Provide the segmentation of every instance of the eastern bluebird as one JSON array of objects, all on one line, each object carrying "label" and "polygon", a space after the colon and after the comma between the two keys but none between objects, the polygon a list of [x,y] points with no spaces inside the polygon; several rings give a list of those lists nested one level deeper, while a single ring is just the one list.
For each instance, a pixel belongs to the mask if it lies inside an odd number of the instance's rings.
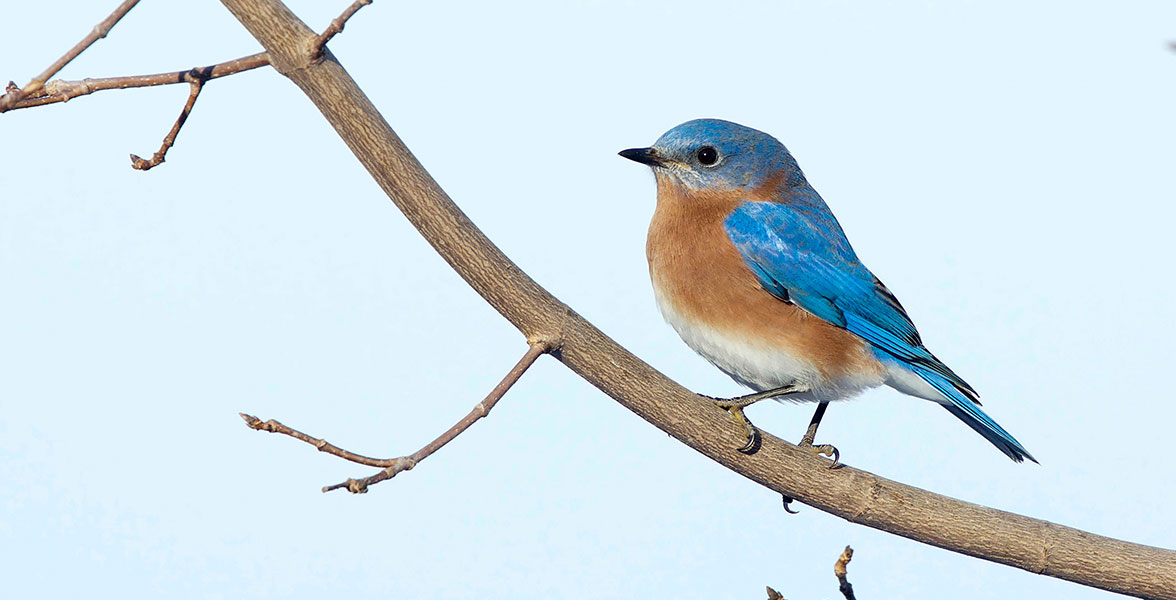
[{"label": "eastern bluebird", "polygon": [[749,432],[745,451],[754,451],[758,432],[745,418],[741,409],[766,398],[819,403],[802,445],[838,460],[833,446],[811,446],[828,402],[848,398],[883,383],[906,394],[937,402],[1015,461],[1035,460],[1022,445],[980,409],[976,391],[923,346],[919,333],[894,294],[860,262],[838,222],[784,145],[768,134],[724,120],[702,119],[686,122],[664,133],[652,147],[623,150],[619,155],[651,167],[657,180],[657,203],[648,234],[646,251],[657,304],[664,317],[690,347],[755,394],[719,401]]}]

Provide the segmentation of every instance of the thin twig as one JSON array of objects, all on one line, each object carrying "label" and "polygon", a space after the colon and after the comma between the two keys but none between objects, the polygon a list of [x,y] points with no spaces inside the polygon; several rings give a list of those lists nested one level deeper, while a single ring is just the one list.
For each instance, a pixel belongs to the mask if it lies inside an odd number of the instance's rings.
[{"label": "thin twig", "polygon": [[386,466],[386,460],[373,458],[353,453],[332,444],[323,439],[313,437],[285,425],[273,419],[263,422],[257,417],[243,413],[239,413],[249,427],[256,430],[283,434],[305,442],[313,446],[318,450],[361,465],[376,467]]},{"label": "thin twig", "polygon": [[329,25],[314,41],[311,49],[314,56],[320,55],[327,42],[336,35],[342,32],[347,21],[359,10],[364,6],[371,4],[373,0],[356,0],[351,4],[337,18],[333,19]]},{"label": "thin twig", "polygon": [[839,581],[839,589],[846,600],[856,600],[854,594],[852,585],[847,581],[847,566],[853,555],[853,550],[850,546],[846,546],[845,550],[840,555],[834,566],[834,572]]},{"label": "thin twig", "polygon": [[[76,97],[90,94],[98,91],[186,83],[192,83],[198,79],[206,81],[269,65],[269,58],[265,51],[213,65],[180,71],[155,74],[101,78],[89,78],[81,80],[55,80],[48,82],[36,96],[24,97],[10,105],[0,102],[0,113],[12,110],[68,101]],[[8,93],[2,98],[9,98]]]},{"label": "thin twig", "polygon": [[96,41],[105,37],[117,22],[131,10],[140,0],[125,0],[105,19],[93,28],[83,39],[56,61],[22,88],[18,90],[11,90],[16,85],[10,84],[7,94],[0,96],[0,112],[6,111],[24,97],[37,92],[54,75]]},{"label": "thin twig", "polygon": [[369,486],[391,478],[403,471],[410,470],[418,463],[429,456],[454,439],[478,420],[486,416],[501,398],[533,363],[541,355],[550,351],[553,347],[552,341],[538,340],[530,343],[528,350],[518,362],[504,377],[497,386],[462,419],[436,439],[412,455],[390,460],[390,465],[374,475],[356,480],[351,478],[343,482],[322,488],[323,492],[344,488],[353,493],[366,493]]},{"label": "thin twig", "polygon": [[190,94],[186,103],[169,132],[165,137],[159,150],[155,152],[150,160],[146,160],[134,154],[130,155],[133,169],[146,171],[164,162],[167,152],[174,143],[179,132],[186,121],[202,89],[205,79],[197,75],[190,85]]},{"label": "thin twig", "polygon": [[497,386],[463,418],[433,441],[411,455],[388,459],[378,459],[356,454],[272,420],[263,422],[254,416],[241,414],[247,425],[253,429],[286,435],[315,446],[318,450],[361,465],[383,468],[379,473],[362,479],[349,479],[344,482],[322,488],[323,492],[344,488],[354,493],[365,493],[369,486],[391,478],[403,471],[411,470],[420,462],[454,439],[478,420],[486,416],[495,405],[539,356],[555,348],[555,343],[549,340],[542,339],[530,342],[528,350],[513,368],[508,372]]}]

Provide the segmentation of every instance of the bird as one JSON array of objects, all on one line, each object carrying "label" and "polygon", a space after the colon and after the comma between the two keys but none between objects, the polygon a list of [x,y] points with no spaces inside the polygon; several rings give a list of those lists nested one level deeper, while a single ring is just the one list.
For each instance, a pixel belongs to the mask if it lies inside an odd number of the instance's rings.
[{"label": "bird", "polygon": [[762,399],[818,403],[800,445],[839,463],[840,452],[830,444],[814,445],[816,431],[830,402],[851,398],[868,389],[886,385],[908,395],[936,402],[1015,462],[1037,461],[1022,445],[981,409],[976,390],[928,350],[899,299],[860,261],[834,214],[808,180],[787,147],[767,133],[726,120],[696,119],[674,126],[651,146],[620,151],[620,156],[651,167],[656,179],[657,199],[647,238],[646,251],[655,299],[661,314],[689,347],[753,393],[729,399],[711,398],[745,428],[748,442],[738,449],[751,454],[758,448],[759,432],[742,411]]}]

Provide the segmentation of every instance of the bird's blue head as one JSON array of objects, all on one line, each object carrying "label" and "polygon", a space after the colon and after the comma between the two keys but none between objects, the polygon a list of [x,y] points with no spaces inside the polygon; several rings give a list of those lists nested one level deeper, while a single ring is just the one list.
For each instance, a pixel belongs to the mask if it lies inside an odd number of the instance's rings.
[{"label": "bird's blue head", "polygon": [[778,184],[789,186],[805,185],[804,175],[784,145],[766,133],[731,122],[717,119],[697,119],[680,124],[663,134],[651,147],[630,149],[619,152],[621,156],[649,166],[658,174],[667,176],[679,184],[693,190],[723,191],[758,188],[771,180],[778,180]]}]

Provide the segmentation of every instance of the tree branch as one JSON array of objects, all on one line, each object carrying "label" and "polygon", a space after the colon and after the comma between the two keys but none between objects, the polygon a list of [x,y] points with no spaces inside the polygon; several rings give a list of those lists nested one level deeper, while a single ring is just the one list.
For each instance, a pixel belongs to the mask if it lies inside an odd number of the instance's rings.
[{"label": "tree branch", "polygon": [[558,345],[558,341],[550,337],[531,340],[527,352],[482,401],[477,404],[466,416],[430,443],[411,455],[388,459],[377,459],[353,453],[318,438],[313,437],[273,420],[263,422],[255,417],[243,413],[239,414],[250,428],[289,436],[312,445],[319,450],[358,464],[383,468],[374,475],[360,479],[350,478],[343,482],[322,488],[323,493],[337,489],[346,489],[354,493],[366,493],[369,486],[391,478],[403,471],[411,470],[420,462],[450,442],[480,419],[487,416],[501,398],[541,355],[553,351]]},{"label": "tree branch", "polygon": [[130,155],[133,169],[146,171],[164,162],[167,152],[174,143],[179,132],[186,121],[203,87],[204,79],[198,78],[190,83],[190,94],[186,103],[169,132],[165,137],[159,150],[155,152],[150,160],[146,160],[134,154]]},{"label": "tree branch", "polygon": [[[187,82],[190,86],[190,94],[180,114],[164,139],[158,151],[149,160],[130,154],[133,169],[147,171],[162,163],[191,112],[206,81],[269,64],[268,55],[260,53],[214,65],[177,72],[152,75],[69,81],[45,81],[97,40],[104,37],[119,19],[137,4],[138,0],[127,0],[105,20],[93,29],[90,34],[23,89],[18,89],[11,81],[0,101],[0,113],[10,110],[67,101],[75,97],[106,89],[121,89]],[[330,25],[337,30],[332,35],[342,30],[343,22],[358,10],[359,6],[352,6]],[[357,4],[372,0],[357,0]]]},{"label": "tree branch", "polygon": [[759,453],[746,457],[730,446],[743,432],[714,403],[694,395],[638,359],[547,292],[516,266],[459,210],[405,146],[328,49],[320,58],[307,52],[317,35],[277,0],[221,0],[234,15],[266,49],[275,68],[301,87],[385,192],[434,248],[485,300],[528,337],[558,330],[562,345],[555,355],[570,369],[649,422],[717,462],[777,492],[847,520],[968,555],[1120,593],[1176,600],[1176,552],[1103,537],[1044,521],[963,502],[889,480],[848,466],[832,471],[823,459],[767,434]]},{"label": "tree branch", "polygon": [[68,101],[76,97],[93,93],[98,91],[186,83],[202,82],[269,65],[269,58],[265,52],[251,55],[212,65],[180,71],[155,74],[104,78],[89,78],[81,80],[53,80],[44,85],[38,94],[21,98],[11,102],[5,100],[18,90],[10,88],[9,92],[0,98],[0,113],[12,110]]},{"label": "tree branch", "polygon": [[0,113],[8,110],[17,102],[26,96],[36,92],[54,75],[96,41],[105,37],[114,26],[137,4],[139,0],[125,0],[109,16],[93,28],[90,33],[44,71],[32,79],[24,88],[16,89],[14,84],[10,83],[6,94],[0,97]]},{"label": "tree branch", "polygon": [[255,430],[285,435],[304,442],[313,446],[318,450],[357,464],[375,467],[382,467],[387,465],[387,459],[379,459],[353,453],[328,442],[324,439],[314,437],[289,427],[274,419],[263,421],[255,416],[244,413],[239,413],[247,426]]},{"label": "tree branch", "polygon": [[321,55],[323,49],[330,39],[342,32],[347,21],[359,10],[364,6],[371,4],[373,0],[356,0],[351,4],[337,18],[333,19],[329,25],[314,41],[311,51],[316,55]]}]

